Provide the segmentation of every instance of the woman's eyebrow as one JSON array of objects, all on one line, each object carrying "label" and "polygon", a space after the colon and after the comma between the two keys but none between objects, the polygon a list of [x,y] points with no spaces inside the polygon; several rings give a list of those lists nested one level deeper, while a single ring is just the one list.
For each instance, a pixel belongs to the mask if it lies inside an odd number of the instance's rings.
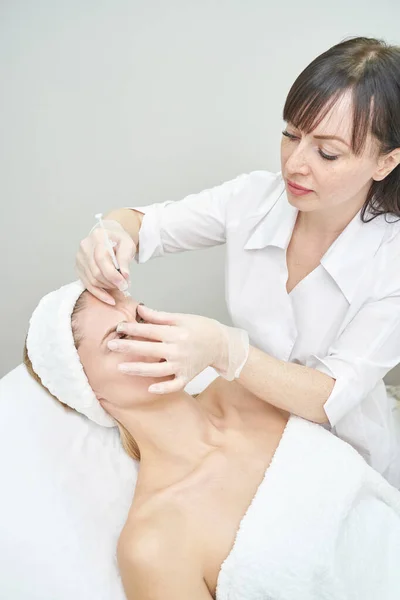
[{"label": "woman's eyebrow", "polygon": [[350,146],[346,141],[341,138],[337,136],[331,135],[314,135],[315,140],[316,139],[320,139],[337,140],[341,142],[347,146],[350,147]]},{"label": "woman's eyebrow", "polygon": [[[313,137],[316,139],[320,139],[337,140],[343,143],[350,148],[351,148],[350,144],[347,142],[342,138],[338,136],[332,135],[327,135],[329,134],[325,135],[314,135]],[[293,123],[287,122],[288,125],[290,125],[296,129],[299,129]]]}]

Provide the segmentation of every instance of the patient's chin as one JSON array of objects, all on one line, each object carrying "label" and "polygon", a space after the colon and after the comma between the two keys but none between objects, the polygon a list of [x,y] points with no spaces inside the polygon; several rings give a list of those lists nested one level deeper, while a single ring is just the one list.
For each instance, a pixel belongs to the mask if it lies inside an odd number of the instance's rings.
[{"label": "patient's chin", "polygon": [[138,407],[142,407],[151,403],[160,398],[160,396],[148,391],[150,386],[154,384],[170,381],[174,379],[174,375],[170,375],[162,377],[156,377],[150,376],[124,373],[120,372],[112,382],[110,379],[106,382],[102,393],[99,397],[107,398],[104,404],[103,408],[112,414],[112,410],[133,410]]}]

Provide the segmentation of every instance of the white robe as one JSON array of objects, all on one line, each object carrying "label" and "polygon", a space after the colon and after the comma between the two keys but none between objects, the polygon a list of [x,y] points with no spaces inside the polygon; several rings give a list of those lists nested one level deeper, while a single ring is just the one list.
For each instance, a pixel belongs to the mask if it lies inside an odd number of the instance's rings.
[{"label": "white robe", "polygon": [[233,548],[221,567],[217,589],[217,600],[398,600],[400,596],[400,493],[370,467],[353,448],[320,426],[292,415],[289,421],[273,459],[239,528]]}]

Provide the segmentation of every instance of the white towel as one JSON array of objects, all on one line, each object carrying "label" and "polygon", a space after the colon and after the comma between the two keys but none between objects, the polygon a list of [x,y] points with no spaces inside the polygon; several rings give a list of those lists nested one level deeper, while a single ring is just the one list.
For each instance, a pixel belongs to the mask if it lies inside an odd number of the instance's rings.
[{"label": "white towel", "polygon": [[320,426],[293,416],[288,423],[272,462],[247,512],[241,522],[233,548],[220,569],[216,596],[219,600],[398,600],[400,596],[400,493],[375,472],[353,448]]}]

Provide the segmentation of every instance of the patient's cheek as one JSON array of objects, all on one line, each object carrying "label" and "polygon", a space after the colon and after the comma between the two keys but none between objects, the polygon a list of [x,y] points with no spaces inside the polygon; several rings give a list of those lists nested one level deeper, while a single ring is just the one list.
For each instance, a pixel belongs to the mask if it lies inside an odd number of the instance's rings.
[{"label": "patient's cheek", "polygon": [[135,405],[154,399],[154,395],[148,392],[149,386],[153,383],[169,380],[172,377],[156,378],[143,377],[132,375],[127,375],[118,370],[118,365],[127,361],[130,358],[120,353],[109,351],[99,353],[98,349],[84,340],[78,350],[79,356],[90,385],[97,397],[102,398],[113,404],[115,408],[131,408]]},{"label": "patient's cheek", "polygon": [[95,357],[95,353],[83,347],[78,348],[78,353],[82,365],[90,385],[95,392],[99,391],[99,386],[101,382],[101,375],[104,370],[104,365],[100,359]]},{"label": "patient's cheek", "polygon": [[[132,395],[138,387],[134,380],[139,378],[133,378],[125,375],[118,370],[118,364],[124,362],[124,357],[117,353],[111,351],[102,353],[96,352],[95,349],[87,348],[83,346],[79,348],[78,352],[81,362],[90,385],[97,397],[106,399],[109,402],[116,406],[125,406],[132,399]],[[140,384],[147,389],[148,385],[142,380]]]}]

